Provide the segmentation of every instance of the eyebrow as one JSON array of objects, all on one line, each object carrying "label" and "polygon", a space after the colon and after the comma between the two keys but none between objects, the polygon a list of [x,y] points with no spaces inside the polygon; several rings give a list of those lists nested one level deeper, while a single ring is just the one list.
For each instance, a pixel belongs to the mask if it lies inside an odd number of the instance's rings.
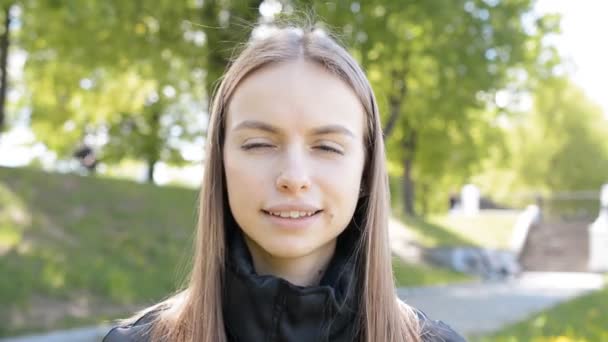
[{"label": "eyebrow", "polygon": [[[274,134],[280,134],[281,130],[274,126],[260,121],[252,120],[245,120],[238,124],[234,129],[235,130],[252,129],[265,131]],[[340,134],[346,135],[355,138],[355,134],[351,131],[342,125],[333,124],[317,127],[312,130],[312,135]]]}]

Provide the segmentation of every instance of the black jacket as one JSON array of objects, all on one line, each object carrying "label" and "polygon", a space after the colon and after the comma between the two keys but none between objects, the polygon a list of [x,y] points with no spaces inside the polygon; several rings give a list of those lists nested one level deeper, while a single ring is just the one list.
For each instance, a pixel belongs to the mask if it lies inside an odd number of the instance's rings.
[{"label": "black jacket", "polygon": [[[353,258],[349,253],[358,236],[348,230],[339,237],[336,253],[318,286],[306,287],[296,286],[280,278],[269,276],[259,276],[254,271],[250,255],[240,232],[230,233],[223,301],[223,312],[225,320],[225,329],[229,342],[325,342],[352,342],[358,340],[359,333],[356,321],[358,298],[355,294],[356,275]],[[116,327],[108,333],[102,342],[148,342],[147,333],[156,312],[151,312],[131,325]],[[441,321],[431,320],[419,310],[418,315],[423,328],[423,342],[464,342],[463,338]]]}]

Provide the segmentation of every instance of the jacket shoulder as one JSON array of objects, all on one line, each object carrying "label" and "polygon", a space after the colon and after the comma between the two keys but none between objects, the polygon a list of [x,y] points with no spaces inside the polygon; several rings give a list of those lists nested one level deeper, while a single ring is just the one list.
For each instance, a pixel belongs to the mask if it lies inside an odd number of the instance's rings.
[{"label": "jacket shoulder", "polygon": [[129,324],[121,325],[113,327],[102,340],[102,342],[151,342],[149,334],[150,335],[152,324],[158,313],[157,311],[152,311],[145,314],[134,322]]},{"label": "jacket shoulder", "polygon": [[416,309],[421,326],[421,337],[423,342],[466,342],[466,339],[454,330],[448,325],[442,321],[438,320],[434,320],[430,319],[427,315],[420,310]]}]

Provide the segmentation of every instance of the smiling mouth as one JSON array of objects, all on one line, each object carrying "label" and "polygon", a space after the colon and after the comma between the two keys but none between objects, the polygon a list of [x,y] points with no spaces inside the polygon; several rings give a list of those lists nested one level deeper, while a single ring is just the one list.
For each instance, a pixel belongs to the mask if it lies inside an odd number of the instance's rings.
[{"label": "smiling mouth", "polygon": [[319,210],[312,212],[296,211],[274,212],[270,212],[265,210],[261,210],[264,214],[275,217],[279,218],[288,219],[304,219],[306,218],[315,216],[323,211],[324,210]]}]

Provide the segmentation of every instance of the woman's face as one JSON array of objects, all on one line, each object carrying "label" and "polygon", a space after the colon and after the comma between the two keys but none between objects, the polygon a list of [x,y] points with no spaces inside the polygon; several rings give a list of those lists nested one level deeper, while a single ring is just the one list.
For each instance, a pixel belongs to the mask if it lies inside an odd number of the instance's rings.
[{"label": "woman's face", "polygon": [[266,253],[265,257],[284,259],[291,259],[333,253],[337,236],[346,228],[352,217],[358,200],[365,157],[363,141],[365,116],[363,107],[352,89],[343,81],[314,62],[296,60],[267,66],[251,74],[240,83],[232,97],[227,114],[223,156],[230,209],[236,221],[242,229],[252,253]]}]

